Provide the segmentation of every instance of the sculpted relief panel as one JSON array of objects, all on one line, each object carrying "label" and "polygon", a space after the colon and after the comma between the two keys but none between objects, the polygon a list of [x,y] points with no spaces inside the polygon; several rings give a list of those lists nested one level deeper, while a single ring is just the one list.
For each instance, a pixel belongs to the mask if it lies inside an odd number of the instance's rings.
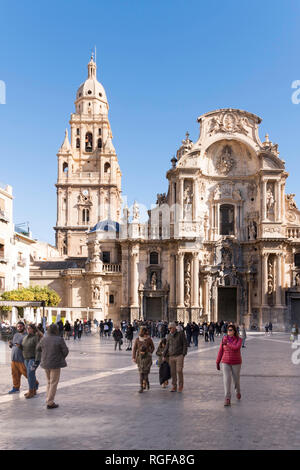
[{"label": "sculpted relief panel", "polygon": [[226,177],[237,176],[246,176],[255,174],[259,167],[259,163],[254,151],[246,146],[246,145],[240,142],[232,140],[222,140],[217,142],[216,142],[208,148],[202,160],[202,170],[204,174],[212,176],[222,176]]}]

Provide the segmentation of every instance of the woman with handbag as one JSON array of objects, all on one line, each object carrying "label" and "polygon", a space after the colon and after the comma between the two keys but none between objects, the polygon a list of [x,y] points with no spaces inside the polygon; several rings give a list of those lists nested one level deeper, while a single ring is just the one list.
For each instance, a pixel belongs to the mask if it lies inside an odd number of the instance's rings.
[{"label": "woman with handbag", "polygon": [[216,363],[217,370],[220,370],[220,363],[222,363],[223,377],[225,396],[224,406],[231,406],[231,380],[233,379],[236,392],[236,397],[239,401],[241,399],[240,386],[240,375],[242,360],[241,353],[242,339],[239,337],[236,326],[231,323],[228,328],[227,335],[224,336],[220,345]]}]

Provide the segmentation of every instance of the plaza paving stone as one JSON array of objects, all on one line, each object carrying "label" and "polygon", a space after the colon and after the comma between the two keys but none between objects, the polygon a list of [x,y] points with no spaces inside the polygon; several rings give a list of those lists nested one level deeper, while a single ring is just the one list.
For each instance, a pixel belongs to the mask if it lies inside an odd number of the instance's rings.
[{"label": "plaza paving stone", "polygon": [[0,343],[0,449],[122,449],[126,450],[141,449],[191,450],[196,449],[300,449],[300,408],[299,404],[300,376],[300,365],[293,364],[291,359],[292,351],[289,335],[277,333],[270,337],[254,334],[248,337],[247,348],[242,349],[243,361],[241,380],[242,401],[238,402],[233,394],[231,407],[225,408],[222,375],[214,366],[220,338],[214,344],[206,343],[201,337],[198,350],[191,346],[185,362],[184,372],[185,384],[184,393],[171,393],[167,390],[161,389],[158,383],[158,369],[154,362],[150,376],[151,390],[139,395],[138,370],[131,360],[131,352],[114,350],[113,341],[106,339],[100,341],[97,334],[82,338],[81,342],[67,341],[70,352],[67,358],[68,367],[63,369],[56,397],[59,409],[47,410],[45,406],[45,375],[43,369],[38,368],[37,375],[41,387],[36,398],[27,400],[22,396],[28,387],[23,377],[21,394],[10,396],[6,392],[11,388],[10,353],[7,343]]}]

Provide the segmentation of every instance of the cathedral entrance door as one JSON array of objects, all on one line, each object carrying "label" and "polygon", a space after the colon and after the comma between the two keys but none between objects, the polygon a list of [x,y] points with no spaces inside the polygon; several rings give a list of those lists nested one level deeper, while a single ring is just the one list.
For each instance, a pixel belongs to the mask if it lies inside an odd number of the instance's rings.
[{"label": "cathedral entrance door", "polygon": [[299,328],[300,324],[300,299],[298,298],[292,298],[291,305],[291,326],[296,323],[298,326]]},{"label": "cathedral entrance door", "polygon": [[218,287],[218,321],[237,322],[237,291],[236,287]]},{"label": "cathedral entrance door", "polygon": [[147,320],[159,321],[163,318],[162,311],[162,301],[161,297],[146,297],[146,309],[144,317]]}]

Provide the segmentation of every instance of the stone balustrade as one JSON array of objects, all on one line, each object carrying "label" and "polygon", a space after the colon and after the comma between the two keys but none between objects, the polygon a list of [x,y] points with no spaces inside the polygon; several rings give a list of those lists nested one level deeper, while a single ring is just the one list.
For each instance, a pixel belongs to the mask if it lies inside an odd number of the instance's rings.
[{"label": "stone balustrade", "polygon": [[104,263],[102,268],[103,272],[116,273],[122,272],[121,271],[121,264],[114,264]]},{"label": "stone balustrade", "polygon": [[298,227],[288,227],[286,230],[286,234],[287,238],[299,239],[300,237],[300,228]]}]

